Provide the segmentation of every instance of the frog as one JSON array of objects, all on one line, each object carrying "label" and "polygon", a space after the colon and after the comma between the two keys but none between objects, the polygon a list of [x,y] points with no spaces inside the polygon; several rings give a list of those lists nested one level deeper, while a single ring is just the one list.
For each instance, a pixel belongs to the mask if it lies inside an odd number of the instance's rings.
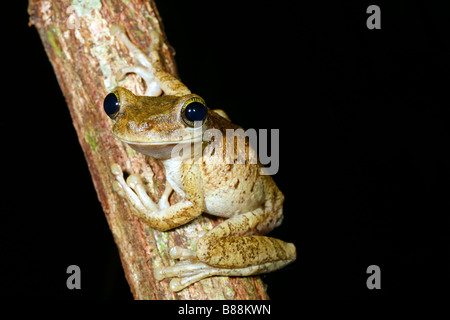
[{"label": "frog", "polygon": [[[113,189],[128,202],[139,219],[155,230],[168,231],[185,225],[203,213],[224,218],[219,224],[199,237],[194,250],[177,246],[170,249],[169,257],[179,261],[175,264],[154,268],[154,275],[157,280],[171,278],[169,284],[172,291],[177,292],[203,279],[214,276],[244,277],[271,272],[282,268],[296,260],[296,248],[294,244],[266,235],[282,223],[284,196],[270,175],[262,174],[262,165],[257,161],[247,161],[257,153],[246,139],[242,145],[249,157],[243,160],[233,154],[225,160],[224,151],[227,143],[236,143],[235,139],[228,139],[225,133],[241,127],[234,125],[223,110],[209,108],[202,97],[193,93],[176,77],[164,70],[158,50],[161,45],[161,35],[156,31],[151,31],[151,44],[147,55],[129,39],[123,27],[115,25],[111,30],[113,35],[122,41],[134,57],[136,64],[120,71],[119,78],[133,72],[143,78],[147,89],[142,97],[123,87],[117,87],[104,98],[104,111],[112,120],[112,134],[118,139],[137,151],[160,160],[164,167],[166,179],[165,189],[158,202],[154,202],[147,192],[142,179],[138,174],[130,174],[126,180],[119,164],[113,163],[110,170],[113,175]],[[170,205],[169,198],[174,191],[182,199]]]}]

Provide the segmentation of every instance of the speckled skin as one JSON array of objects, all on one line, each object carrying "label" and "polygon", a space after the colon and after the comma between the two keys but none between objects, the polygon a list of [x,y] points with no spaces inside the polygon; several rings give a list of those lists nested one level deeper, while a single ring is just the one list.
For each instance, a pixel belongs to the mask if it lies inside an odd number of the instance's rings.
[{"label": "speckled skin", "polygon": [[[194,95],[178,80],[160,68],[154,50],[147,61],[151,66],[148,72],[153,74],[154,79],[167,95],[156,97],[136,96],[124,88],[118,88],[114,91],[121,104],[119,112],[114,119],[113,132],[115,136],[139,151],[161,159],[165,167],[168,184],[166,190],[159,203],[155,204],[145,192],[141,179],[135,175],[131,175],[125,183],[120,167],[115,163],[112,167],[112,171],[116,178],[114,188],[131,203],[139,217],[153,228],[164,231],[180,226],[196,218],[203,212],[223,217],[229,218],[199,239],[195,252],[177,247],[171,249],[171,257],[183,260],[174,266],[161,268],[155,271],[156,277],[160,279],[172,277],[171,286],[174,291],[178,291],[203,278],[215,275],[244,276],[268,272],[281,268],[296,259],[296,250],[294,245],[264,235],[280,224],[283,218],[282,207],[284,197],[270,176],[261,174],[261,164],[239,159],[236,152],[224,159],[226,143],[233,143],[226,139],[225,130],[240,128],[230,122],[223,111],[208,109],[206,120],[200,130],[189,128],[181,119],[180,112],[185,102]],[[169,156],[178,142],[187,144],[201,139],[201,151],[189,158],[178,159]],[[127,39],[122,29],[117,29],[117,35],[129,46],[131,51],[146,56]],[[183,200],[171,206],[167,202],[172,189],[181,195]],[[246,155],[254,155],[254,151],[245,140]],[[221,138],[214,137],[208,129],[214,129],[223,134]],[[133,66],[126,71],[133,72]]]}]

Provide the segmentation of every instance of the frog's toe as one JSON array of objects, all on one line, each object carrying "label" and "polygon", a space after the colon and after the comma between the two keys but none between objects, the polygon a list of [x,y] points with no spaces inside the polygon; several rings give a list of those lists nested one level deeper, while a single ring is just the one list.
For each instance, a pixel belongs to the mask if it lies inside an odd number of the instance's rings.
[{"label": "frog's toe", "polygon": [[170,283],[170,287],[172,291],[176,292],[180,291],[185,288],[194,283],[206,278],[210,277],[214,273],[210,271],[214,269],[215,268],[211,268],[211,270],[205,270],[192,275],[187,276],[182,278],[173,278]]},{"label": "frog's toe", "polygon": [[186,260],[191,259],[195,259],[196,257],[196,252],[192,250],[184,248],[177,246],[176,246],[172,248],[169,253],[171,258],[174,259]]},{"label": "frog's toe", "polygon": [[115,163],[113,164],[112,164],[110,168],[112,173],[113,173],[114,177],[115,176],[123,175],[123,173],[119,164]]},{"label": "frog's toe", "polygon": [[126,181],[127,185],[131,188],[138,197],[143,206],[147,209],[151,211],[157,211],[157,207],[155,203],[153,201],[148,195],[145,189],[145,185],[142,181],[141,177],[135,174],[133,174],[128,177]]},{"label": "frog's toe", "polygon": [[130,175],[129,175],[126,181],[128,185],[132,188],[137,188],[138,186],[142,185],[142,181],[140,177],[138,175],[134,174]]},{"label": "frog's toe", "polygon": [[179,278],[175,278],[171,280],[169,286],[170,284],[170,289],[175,292],[181,291],[184,287],[182,286],[181,281]]},{"label": "frog's toe", "polygon": [[125,194],[122,187],[118,181],[114,181],[112,185],[112,187],[113,191],[117,193],[122,197],[124,198],[125,196]]},{"label": "frog's toe", "polygon": [[159,267],[154,269],[154,275],[157,280],[161,280],[167,278],[180,277],[184,277],[202,272],[202,271],[211,267],[201,262],[192,262],[191,260],[187,260],[178,263],[172,266],[163,267]]},{"label": "frog's toe", "polygon": [[221,275],[221,270],[210,266],[205,266],[194,271],[185,273],[173,278],[170,283],[170,287],[172,291],[177,292],[185,288],[194,283],[206,278],[216,275]]},{"label": "frog's toe", "polygon": [[113,182],[113,190],[118,192],[119,195],[123,197],[137,210],[141,213],[146,212],[149,210],[156,210],[156,206],[152,200],[147,194],[144,186],[142,181],[140,177],[134,174],[129,176],[125,182],[122,170],[118,164],[112,164],[111,167],[111,171],[117,180]]},{"label": "frog's toe", "polygon": [[117,191],[121,196],[125,195],[125,191],[127,188],[127,186],[124,180],[123,176],[123,172],[120,166],[121,165],[114,163],[116,164],[112,164],[110,168],[112,173],[115,177],[115,180],[112,185],[114,191]]}]

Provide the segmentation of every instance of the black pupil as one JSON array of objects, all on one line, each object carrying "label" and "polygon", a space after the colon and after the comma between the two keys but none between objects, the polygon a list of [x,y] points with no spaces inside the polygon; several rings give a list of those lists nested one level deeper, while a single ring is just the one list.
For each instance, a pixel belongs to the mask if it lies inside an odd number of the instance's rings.
[{"label": "black pupil", "polygon": [[107,95],[104,100],[104,109],[106,113],[110,116],[114,115],[119,109],[120,105],[118,100],[115,94],[113,93],[111,93]]},{"label": "black pupil", "polygon": [[202,121],[206,115],[206,107],[202,104],[199,102],[191,102],[185,109],[185,115],[186,119],[193,122],[198,121]]}]

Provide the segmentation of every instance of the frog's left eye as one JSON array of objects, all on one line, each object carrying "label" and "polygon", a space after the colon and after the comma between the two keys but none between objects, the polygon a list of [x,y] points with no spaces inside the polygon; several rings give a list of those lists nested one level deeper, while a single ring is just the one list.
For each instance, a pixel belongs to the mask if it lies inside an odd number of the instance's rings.
[{"label": "frog's left eye", "polygon": [[205,102],[201,98],[197,97],[193,97],[184,103],[181,112],[182,118],[188,126],[193,127],[198,123],[203,124],[206,119],[207,114],[207,110]]},{"label": "frog's left eye", "polygon": [[112,119],[114,119],[117,115],[120,109],[120,103],[117,95],[113,92],[107,95],[104,100],[104,109],[107,115]]}]

